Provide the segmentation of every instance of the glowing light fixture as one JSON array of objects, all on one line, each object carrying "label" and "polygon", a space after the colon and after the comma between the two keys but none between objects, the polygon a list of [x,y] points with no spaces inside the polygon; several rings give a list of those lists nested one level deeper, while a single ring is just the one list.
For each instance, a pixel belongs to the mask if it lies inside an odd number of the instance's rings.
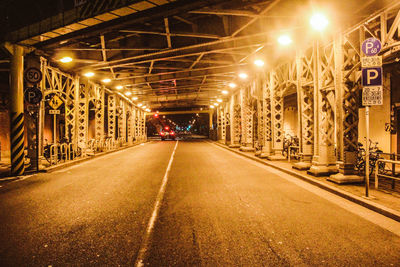
[{"label": "glowing light fixture", "polygon": [[278,43],[285,46],[289,45],[293,42],[290,36],[286,35],[281,35],[280,37],[279,35],[278,42]]},{"label": "glowing light fixture", "polygon": [[127,96],[129,96],[133,93],[129,91],[125,92],[126,97]]},{"label": "glowing light fixture", "polygon": [[140,103],[136,106],[140,107],[144,104]]},{"label": "glowing light fixture", "polygon": [[123,87],[122,85],[118,85],[117,87],[116,85],[116,89],[120,90],[124,88]]},{"label": "glowing light fixture", "polygon": [[219,105],[219,103],[215,103],[212,105],[217,106]]},{"label": "glowing light fixture", "polygon": [[222,94],[227,95],[228,93],[228,91],[227,90],[224,90],[223,89]]},{"label": "glowing light fixture", "polygon": [[263,67],[265,63],[264,62],[264,61],[260,59],[256,59],[254,62],[255,65],[259,67]]},{"label": "glowing light fixture", "polygon": [[215,105],[210,105],[210,109],[211,107],[213,110],[214,106]]},{"label": "glowing light fixture", "polygon": [[328,26],[329,22],[325,15],[321,13],[315,13],[311,18],[310,20],[310,24],[314,29],[318,31],[322,31]]},{"label": "glowing light fixture", "polygon": [[102,80],[103,83],[107,83],[111,82],[111,79],[107,78],[106,78]]},{"label": "glowing light fixture", "polygon": [[94,76],[95,74],[92,72],[87,72],[83,74],[85,75],[84,76],[89,78]]},{"label": "glowing light fixture", "polygon": [[217,103],[218,101],[220,103],[224,101],[221,99],[217,99]]},{"label": "glowing light fixture", "polygon": [[146,109],[148,107],[146,106],[142,106],[142,109]]},{"label": "glowing light fixture", "polygon": [[138,97],[134,96],[133,98],[132,96],[132,100],[136,101],[137,99],[138,101]]},{"label": "glowing light fixture", "polygon": [[248,75],[245,73],[243,72],[239,74],[239,78],[243,79],[243,80],[248,78]]},{"label": "glowing light fixture", "polygon": [[231,88],[235,88],[237,85],[235,83],[231,82],[231,84],[230,82],[228,86]]},{"label": "glowing light fixture", "polygon": [[144,110],[147,112],[151,112],[151,110],[149,109]]},{"label": "glowing light fixture", "polygon": [[73,61],[73,59],[71,57],[67,56],[66,56],[62,58],[61,57],[60,62],[64,63],[68,63]]}]

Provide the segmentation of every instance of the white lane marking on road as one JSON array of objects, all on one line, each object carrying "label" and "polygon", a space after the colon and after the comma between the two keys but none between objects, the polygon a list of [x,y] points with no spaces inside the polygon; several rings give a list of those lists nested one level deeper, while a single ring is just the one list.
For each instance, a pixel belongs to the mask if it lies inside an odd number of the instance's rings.
[{"label": "white lane marking on road", "polygon": [[170,171],[174,157],[179,141],[176,141],[176,143],[170,158],[165,174],[163,178],[162,183],[157,196],[152,214],[149,220],[143,240],[139,250],[137,258],[135,264],[136,267],[140,267],[144,266],[144,261],[146,257],[146,254],[150,244],[150,240],[154,225],[158,215],[165,192],[168,179],[168,175]]},{"label": "white lane marking on road", "polygon": [[369,209],[350,201],[304,181],[300,179],[269,166],[267,166],[255,161],[244,157],[210,142],[206,142],[223,151],[228,152],[235,157],[246,161],[254,165],[279,176],[290,182],[295,184],[310,192],[335,204],[354,214],[359,216],[372,223],[384,229],[385,229],[398,236],[400,236],[400,231],[399,222],[396,221]]}]

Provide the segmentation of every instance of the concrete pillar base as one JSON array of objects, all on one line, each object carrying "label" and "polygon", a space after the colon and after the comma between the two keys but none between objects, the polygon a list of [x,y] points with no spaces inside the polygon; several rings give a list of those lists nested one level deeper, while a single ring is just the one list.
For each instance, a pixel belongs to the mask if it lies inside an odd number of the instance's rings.
[{"label": "concrete pillar base", "polygon": [[231,144],[230,143],[229,148],[240,148],[240,145],[238,144]]},{"label": "concrete pillar base", "polygon": [[356,175],[345,175],[341,173],[337,173],[337,174],[332,175],[326,179],[328,180],[338,184],[346,184],[355,183],[359,183],[364,181],[364,177],[363,177]]},{"label": "concrete pillar base", "polygon": [[259,156],[258,157],[263,153],[261,152],[263,151],[259,150],[255,152],[255,156]]},{"label": "concrete pillar base", "polygon": [[241,151],[246,152],[253,152],[256,150],[252,147],[246,147],[242,146],[238,149]]},{"label": "concrete pillar base", "polygon": [[268,158],[271,154],[267,152],[263,152],[258,156],[261,158]]},{"label": "concrete pillar base", "polygon": [[309,170],[311,166],[311,162],[299,161],[301,162],[294,163],[292,167],[293,169],[302,170]]},{"label": "concrete pillar base", "polygon": [[338,169],[336,165],[314,165],[310,167],[310,169],[306,172],[309,174],[316,176],[326,176],[337,173],[338,171]]},{"label": "concrete pillar base", "polygon": [[272,155],[267,156],[267,159],[273,161],[287,160],[288,159],[281,154],[274,154]]}]

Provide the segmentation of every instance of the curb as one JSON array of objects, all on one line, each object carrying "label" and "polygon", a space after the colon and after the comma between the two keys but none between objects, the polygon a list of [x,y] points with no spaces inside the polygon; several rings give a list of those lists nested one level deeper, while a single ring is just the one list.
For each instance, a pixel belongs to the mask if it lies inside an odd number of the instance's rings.
[{"label": "curb", "polygon": [[[47,168],[39,170],[39,172],[27,173],[25,174],[28,175],[35,175],[39,173],[51,173],[51,172],[66,168],[74,165],[88,161],[92,159],[104,156],[109,154],[137,146],[145,143],[150,142],[150,140],[146,140],[146,141],[139,143],[134,144],[127,146],[121,147],[117,149],[109,151],[103,152],[101,152],[97,154],[76,160],[67,162],[57,165],[51,166]],[[17,176],[17,177],[10,176],[2,178],[0,176],[0,182],[3,182],[17,180],[25,176],[25,175],[21,176]]]},{"label": "curb", "polygon": [[396,221],[400,222],[400,212],[397,211],[384,206],[373,202],[358,196],[352,194],[345,191],[313,179],[285,168],[280,167],[263,160],[243,153],[239,151],[237,151],[217,142],[210,142],[225,149],[242,156],[278,170],[296,177],[302,180],[336,195],[346,199],[362,206],[378,213]]}]

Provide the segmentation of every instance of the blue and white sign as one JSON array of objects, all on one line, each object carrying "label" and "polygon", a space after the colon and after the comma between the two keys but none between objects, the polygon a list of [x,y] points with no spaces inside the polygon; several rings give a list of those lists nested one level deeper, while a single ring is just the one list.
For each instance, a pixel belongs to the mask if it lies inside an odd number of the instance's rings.
[{"label": "blue and white sign", "polygon": [[382,47],[381,43],[378,39],[374,38],[367,38],[362,44],[362,49],[363,53],[367,56],[372,56],[376,55],[380,52]]},{"label": "blue and white sign", "polygon": [[381,86],[382,84],[382,67],[373,67],[371,68],[363,68],[362,71],[362,86]]}]

